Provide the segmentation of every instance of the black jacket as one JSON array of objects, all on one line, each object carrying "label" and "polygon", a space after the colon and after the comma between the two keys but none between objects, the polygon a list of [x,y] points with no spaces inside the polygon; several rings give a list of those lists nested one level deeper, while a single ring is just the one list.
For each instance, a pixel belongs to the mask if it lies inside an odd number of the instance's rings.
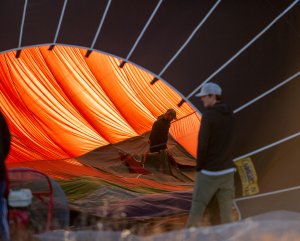
[{"label": "black jacket", "polygon": [[232,111],[224,103],[218,102],[214,106],[206,108],[202,116],[200,129],[198,139],[197,162],[197,172],[203,169],[211,171],[218,171],[234,167],[232,159],[232,146],[233,142],[234,120],[234,116]]},{"label": "black jacket", "polygon": [[150,143],[150,152],[158,152],[163,149],[166,149],[167,147],[166,143],[167,145],[168,136],[170,125],[170,121],[165,118],[164,115],[162,115],[158,117],[158,118],[154,123],[149,137]]},{"label": "black jacket", "polygon": [[0,181],[1,181],[5,180],[6,170],[5,165],[5,161],[8,155],[10,149],[10,145],[11,137],[9,129],[5,119],[1,112],[0,113],[0,155]]}]

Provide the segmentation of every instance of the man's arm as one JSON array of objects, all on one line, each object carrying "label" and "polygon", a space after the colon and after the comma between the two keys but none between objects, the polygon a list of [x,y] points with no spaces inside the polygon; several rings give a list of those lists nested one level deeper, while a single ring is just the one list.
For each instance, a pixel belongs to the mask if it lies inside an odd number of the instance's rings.
[{"label": "man's arm", "polygon": [[197,158],[197,170],[201,170],[206,158],[208,146],[208,142],[210,134],[210,126],[209,119],[207,114],[203,114],[201,121],[200,129],[198,139]]}]

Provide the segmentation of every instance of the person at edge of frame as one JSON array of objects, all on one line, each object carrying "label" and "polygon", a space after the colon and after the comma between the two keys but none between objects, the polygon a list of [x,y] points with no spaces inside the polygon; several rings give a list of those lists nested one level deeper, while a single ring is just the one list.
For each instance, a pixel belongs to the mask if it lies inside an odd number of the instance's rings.
[{"label": "person at edge of frame", "polygon": [[232,222],[232,208],[235,189],[234,180],[234,173],[236,169],[233,162],[232,153],[234,129],[234,116],[232,111],[222,100],[222,89],[218,84],[210,82],[203,85],[200,92],[196,96],[201,98],[205,108],[202,116],[198,139],[196,176],[191,207],[186,225],[187,228],[199,226],[201,222],[204,211],[214,196],[216,197],[219,207],[221,223]]}]

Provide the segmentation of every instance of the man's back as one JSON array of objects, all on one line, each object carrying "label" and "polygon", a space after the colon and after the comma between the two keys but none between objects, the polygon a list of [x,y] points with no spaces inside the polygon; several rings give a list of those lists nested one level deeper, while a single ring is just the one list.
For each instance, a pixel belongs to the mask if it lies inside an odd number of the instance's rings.
[{"label": "man's back", "polygon": [[213,106],[207,108],[203,114],[201,124],[198,143],[199,147],[198,152],[198,162],[197,169],[198,171],[203,169],[211,171],[217,171],[222,170],[233,167],[232,156],[232,146],[234,126],[234,116],[231,110],[223,103],[217,103]]},{"label": "man's back", "polygon": [[150,151],[153,152],[158,152],[159,150],[166,149],[167,146],[168,134],[170,126],[170,121],[169,121],[162,115],[161,117],[160,115],[153,125],[150,135],[149,139],[150,141]]}]

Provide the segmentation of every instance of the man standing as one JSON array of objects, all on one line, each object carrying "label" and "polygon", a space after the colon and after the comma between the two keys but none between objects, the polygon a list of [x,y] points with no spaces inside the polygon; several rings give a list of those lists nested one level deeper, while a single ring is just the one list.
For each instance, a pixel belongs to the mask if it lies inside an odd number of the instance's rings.
[{"label": "man standing", "polygon": [[0,240],[2,241],[6,241],[10,240],[10,236],[8,223],[7,208],[6,188],[7,188],[7,176],[5,162],[6,158],[8,155],[10,149],[10,145],[11,137],[9,129],[4,117],[0,111]]},{"label": "man standing", "polygon": [[171,121],[176,118],[176,111],[173,109],[168,109],[163,115],[159,116],[157,120],[154,123],[149,137],[150,151],[151,152],[158,152],[167,148],[167,143],[169,130]]},{"label": "man standing", "polygon": [[222,90],[220,86],[214,83],[205,83],[201,90],[196,96],[201,98],[205,108],[202,117],[198,140],[196,175],[192,204],[186,227],[198,226],[201,221],[203,213],[213,196],[216,195],[219,204],[221,223],[232,222],[231,214],[234,195],[234,174],[235,170],[231,154],[234,126],[234,119],[233,112],[229,109],[227,105],[222,102]]}]

